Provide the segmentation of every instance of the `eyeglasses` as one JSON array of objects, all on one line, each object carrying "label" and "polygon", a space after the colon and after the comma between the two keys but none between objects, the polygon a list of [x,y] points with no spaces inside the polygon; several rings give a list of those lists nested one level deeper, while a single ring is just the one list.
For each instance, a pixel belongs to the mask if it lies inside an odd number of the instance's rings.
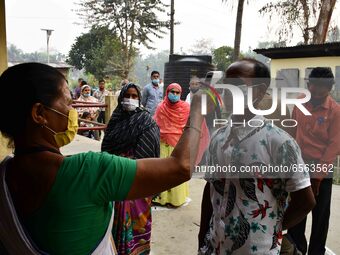
[{"label": "eyeglasses", "polygon": [[177,95],[179,95],[181,93],[178,91],[171,90],[170,93]]}]

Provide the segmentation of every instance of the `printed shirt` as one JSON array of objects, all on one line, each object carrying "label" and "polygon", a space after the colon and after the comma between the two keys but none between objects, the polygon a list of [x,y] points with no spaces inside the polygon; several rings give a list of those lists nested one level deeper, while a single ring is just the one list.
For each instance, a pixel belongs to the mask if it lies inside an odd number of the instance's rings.
[{"label": "printed shirt", "polygon": [[[97,107],[80,107],[76,109],[78,110],[77,111],[80,115],[84,113],[84,112],[88,112],[92,114],[94,114],[100,109]],[[78,101],[93,103],[98,103],[98,101],[95,97],[91,96],[87,97],[80,96],[78,99]]]},{"label": "printed shirt", "polygon": [[293,111],[292,118],[298,122],[295,135],[297,142],[301,148],[303,157],[310,160],[318,160],[320,164],[329,164],[333,163],[337,155],[340,154],[340,134],[339,130],[340,126],[340,105],[335,102],[335,100],[328,96],[325,102],[321,105],[313,108],[312,104],[308,102],[304,104],[305,108],[313,115],[305,116],[300,110],[295,107]]},{"label": "printed shirt", "polygon": [[[98,89],[93,93],[93,97],[94,97],[99,100],[97,101],[100,103],[105,104],[105,96],[108,96],[109,95],[109,91],[105,89],[102,91]],[[105,107],[101,107],[100,110],[101,111],[105,111]]]},{"label": "printed shirt", "polygon": [[150,83],[144,87],[142,94],[142,104],[150,113],[153,116],[158,105],[162,100],[163,98],[163,90],[159,85],[158,87],[154,86]]},{"label": "printed shirt", "polygon": [[[207,173],[206,178],[210,185],[210,195],[213,211],[210,223],[210,229],[205,238],[205,246],[200,250],[200,254],[235,254],[239,255],[250,254],[276,254],[280,254],[282,235],[282,221],[287,202],[288,192],[294,192],[310,186],[309,176],[303,169],[300,173],[292,173],[288,176],[276,175],[249,175],[245,178],[241,178],[237,175],[227,177],[226,173]],[[217,165],[234,166],[238,169],[242,166],[258,166],[263,165],[270,166],[289,166],[293,164],[303,164],[300,149],[291,136],[281,129],[267,121],[264,117],[256,116],[252,119],[265,122],[262,128],[254,128],[249,126],[232,128],[229,126],[223,127],[216,131],[212,139],[209,149],[208,162],[209,166]]]}]

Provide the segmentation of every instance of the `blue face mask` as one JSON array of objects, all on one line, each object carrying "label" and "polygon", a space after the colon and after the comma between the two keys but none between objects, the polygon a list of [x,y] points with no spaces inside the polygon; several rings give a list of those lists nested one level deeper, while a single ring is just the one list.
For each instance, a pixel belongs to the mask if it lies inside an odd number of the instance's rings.
[{"label": "blue face mask", "polygon": [[154,85],[158,85],[160,81],[159,79],[153,79],[152,82]]},{"label": "blue face mask", "polygon": [[84,93],[83,96],[85,97],[89,97],[91,95],[88,93]]},{"label": "blue face mask", "polygon": [[169,93],[168,96],[168,100],[169,98],[170,102],[175,103],[179,101],[180,100],[180,96],[178,95],[174,95],[173,93]]}]

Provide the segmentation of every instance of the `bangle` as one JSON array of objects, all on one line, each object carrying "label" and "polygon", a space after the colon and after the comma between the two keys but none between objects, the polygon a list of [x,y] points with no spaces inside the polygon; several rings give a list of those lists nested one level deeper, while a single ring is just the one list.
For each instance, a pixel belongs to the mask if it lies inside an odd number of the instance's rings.
[{"label": "bangle", "polygon": [[201,130],[195,127],[186,125],[183,129],[183,131],[187,129],[191,128],[195,130],[200,133],[201,133]]}]

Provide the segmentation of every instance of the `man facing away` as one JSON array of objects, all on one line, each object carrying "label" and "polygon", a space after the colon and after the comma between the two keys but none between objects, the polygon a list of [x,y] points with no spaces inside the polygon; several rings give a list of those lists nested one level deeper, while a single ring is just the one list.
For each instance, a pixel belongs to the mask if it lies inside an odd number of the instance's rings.
[{"label": "man facing away", "polygon": [[[244,115],[232,115],[230,120],[236,124],[223,126],[213,134],[209,148],[208,166],[228,166],[236,168],[239,173],[206,173],[207,183],[203,192],[200,230],[199,235],[199,254],[222,254],[245,255],[256,254],[260,255],[279,254],[282,237],[282,230],[291,227],[301,221],[313,207],[315,203],[308,174],[304,171],[295,173],[287,173],[267,174],[255,171],[243,177],[240,170],[245,167],[260,170],[264,166],[285,166],[289,168],[294,165],[303,164],[299,148],[292,137],[262,116],[254,115],[248,108],[247,103],[244,103]],[[265,94],[270,82],[270,74],[268,68],[262,63],[252,59],[238,61],[230,65],[226,72],[226,79],[232,78],[233,83],[247,95],[247,88],[252,87],[252,101],[255,109]],[[229,93],[225,93],[224,101],[232,100]],[[292,200],[287,204],[288,192]],[[252,121],[253,125],[247,125],[248,120]]]},{"label": "man facing away", "polygon": [[[340,154],[340,106],[331,98],[330,93],[334,83],[334,77],[330,68],[318,67],[312,70],[309,77],[308,88],[311,93],[311,100],[303,105],[313,115],[305,116],[296,106],[293,111],[293,118],[299,123],[294,133],[297,141],[302,151],[303,159],[310,169],[318,169],[325,170],[324,173],[311,173],[311,182],[313,191],[316,201],[316,205],[312,212],[312,224],[310,240],[308,250],[308,255],[320,255],[325,254],[325,247],[329,223],[332,186],[332,169],[331,164],[334,163],[336,156]],[[305,235],[306,217],[299,224],[289,230],[288,232],[299,250],[305,255],[307,251],[307,241]]]},{"label": "man facing away", "polygon": [[153,116],[159,103],[160,103],[163,98],[163,92],[162,87],[161,89],[159,85],[160,81],[160,75],[158,71],[152,71],[151,74],[151,83],[147,84],[144,88],[142,92],[142,98],[141,102],[142,104],[150,113]]}]

